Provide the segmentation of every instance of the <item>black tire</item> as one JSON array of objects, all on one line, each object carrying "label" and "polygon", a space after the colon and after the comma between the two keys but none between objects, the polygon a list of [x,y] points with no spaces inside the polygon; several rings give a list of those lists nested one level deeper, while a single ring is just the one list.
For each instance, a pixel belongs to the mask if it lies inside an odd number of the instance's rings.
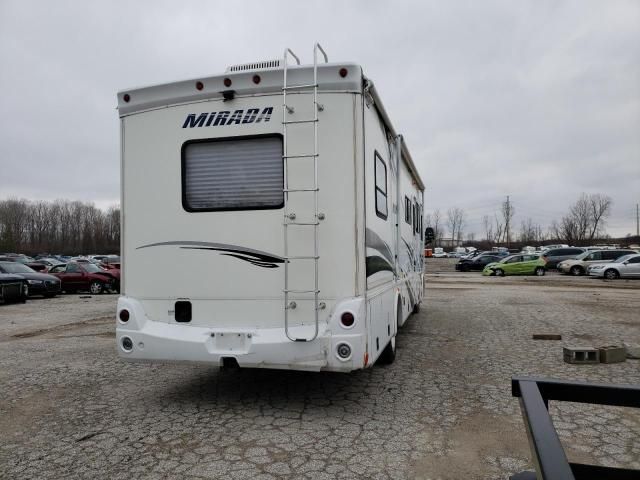
[{"label": "black tire", "polygon": [[90,283],[89,288],[90,293],[95,295],[100,294],[104,292],[104,286],[102,282],[95,280]]},{"label": "black tire", "polygon": [[495,269],[495,276],[499,277],[503,277],[505,274],[503,270],[499,268]]},{"label": "black tire", "polygon": [[609,269],[604,272],[604,278],[610,280],[614,280],[619,278],[620,277],[619,272],[614,269]]},{"label": "black tire", "polygon": [[584,269],[581,267],[576,265],[576,266],[571,267],[570,272],[571,274],[575,276],[579,276],[584,275]]},{"label": "black tire", "polygon": [[545,271],[544,267],[537,267],[534,272],[536,276],[543,276],[545,275]]},{"label": "black tire", "polygon": [[393,363],[395,359],[396,355],[396,348],[395,335],[389,341],[386,347],[385,347],[378,360],[380,364],[389,365]]},{"label": "black tire", "polygon": [[[378,359],[379,364],[388,365],[392,364],[395,360],[396,356],[396,335],[392,336]],[[402,314],[402,307],[401,302],[397,302],[396,323],[396,333],[398,330],[399,325],[398,320]]]},{"label": "black tire", "polygon": [[43,298],[52,298],[56,296],[58,294],[54,293],[46,293],[42,295],[45,297]]},{"label": "black tire", "polygon": [[470,270],[469,266],[465,264],[461,264],[460,269],[460,271],[465,272],[471,271]]},{"label": "black tire", "polygon": [[419,313],[420,311],[421,306],[420,303],[416,303],[413,308],[412,313],[415,314]]}]

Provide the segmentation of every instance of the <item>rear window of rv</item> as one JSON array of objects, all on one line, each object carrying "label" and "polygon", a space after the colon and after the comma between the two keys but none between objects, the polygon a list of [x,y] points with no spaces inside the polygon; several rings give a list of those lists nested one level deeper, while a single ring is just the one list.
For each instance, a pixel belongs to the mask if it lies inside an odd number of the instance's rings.
[{"label": "rear window of rv", "polygon": [[182,147],[182,169],[183,207],[188,211],[209,211],[275,209],[282,208],[284,204],[284,194],[283,145],[281,136],[263,136],[187,142]]}]

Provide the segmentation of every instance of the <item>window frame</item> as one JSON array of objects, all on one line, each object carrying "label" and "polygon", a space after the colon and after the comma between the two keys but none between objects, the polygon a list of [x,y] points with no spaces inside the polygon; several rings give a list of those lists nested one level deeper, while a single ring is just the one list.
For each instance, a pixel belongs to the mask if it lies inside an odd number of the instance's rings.
[{"label": "window frame", "polygon": [[[386,221],[388,218],[388,172],[386,163],[382,157],[377,150],[374,150],[374,200],[376,215],[380,218]],[[377,182],[377,178],[378,164],[377,159],[379,159],[382,164],[384,168],[384,173],[385,189],[384,191],[379,188]],[[382,193],[385,199],[385,206],[386,214],[380,211],[378,207],[378,190]]]},{"label": "window frame", "polygon": [[405,223],[409,224],[410,226],[412,223],[412,215],[411,202],[408,196],[405,195],[404,198],[405,219]]},{"label": "window frame", "polygon": [[263,138],[279,138],[281,142],[283,155],[284,155],[284,138],[282,134],[278,133],[233,136],[197,139],[191,139],[184,142],[181,147],[181,198],[182,208],[189,213],[217,212],[232,211],[278,210],[284,208],[285,202],[284,184],[285,172],[284,158],[281,159],[282,163],[282,202],[277,206],[238,207],[212,208],[192,208],[188,203],[186,195],[186,150],[189,145],[201,143],[208,143],[228,141],[232,141],[249,140]]}]

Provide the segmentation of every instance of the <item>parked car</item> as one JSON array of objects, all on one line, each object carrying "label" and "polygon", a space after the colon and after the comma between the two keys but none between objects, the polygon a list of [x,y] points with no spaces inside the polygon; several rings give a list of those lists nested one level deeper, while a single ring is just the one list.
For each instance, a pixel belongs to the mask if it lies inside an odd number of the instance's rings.
[{"label": "parked car", "polygon": [[432,256],[434,258],[445,258],[447,255],[441,247],[437,247],[433,249]]},{"label": "parked car", "polygon": [[120,275],[119,270],[114,270],[106,271],[95,265],[89,262],[72,262],[52,267],[48,272],[60,279],[62,290],[68,293],[79,291],[88,291],[94,294],[99,294],[109,290],[119,292],[120,284]]},{"label": "parked car", "polygon": [[487,253],[481,254],[471,259],[461,259],[455,266],[456,270],[465,272],[468,271],[482,271],[487,264],[494,262],[500,261],[504,256],[496,252]]},{"label": "parked car", "polygon": [[607,249],[605,250],[588,250],[578,256],[575,259],[565,260],[557,264],[557,269],[562,273],[575,275],[577,276],[586,274],[589,266],[596,263],[606,263],[611,262],[622,256],[637,253],[635,250],[623,249],[611,250]]},{"label": "parked car", "polygon": [[617,258],[614,262],[607,263],[593,264],[589,266],[588,270],[589,276],[604,278],[612,280],[619,278],[640,278],[640,254],[634,253]]},{"label": "parked car", "polygon": [[28,296],[28,288],[27,281],[22,277],[18,275],[0,273],[0,302],[5,303],[16,302],[25,303]]},{"label": "parked car", "polygon": [[43,264],[48,268],[53,267],[51,266],[59,265],[63,263],[56,259],[51,257],[45,257],[37,259],[37,262]]},{"label": "parked car", "polygon": [[29,288],[29,295],[42,295],[49,298],[54,296],[60,293],[60,280],[52,275],[36,271],[24,264],[16,262],[0,262],[0,273],[19,275],[26,280]]},{"label": "parked car", "polygon": [[540,255],[532,254],[519,254],[507,256],[498,262],[489,264],[484,268],[482,274],[486,276],[523,275],[534,275],[541,276],[545,275],[546,269],[546,261]]},{"label": "parked car", "polygon": [[37,271],[44,271],[48,268],[45,264],[35,260],[33,258],[23,255],[9,255],[0,257],[0,261],[7,262],[12,262],[26,265]]},{"label": "parked car", "polygon": [[586,251],[582,248],[574,247],[567,247],[565,248],[556,248],[547,250],[543,252],[542,256],[546,262],[546,269],[552,269],[557,268],[558,263],[565,260],[573,259]]},{"label": "parked car", "polygon": [[462,257],[467,254],[460,252],[449,252],[446,254],[447,258],[462,258]]}]

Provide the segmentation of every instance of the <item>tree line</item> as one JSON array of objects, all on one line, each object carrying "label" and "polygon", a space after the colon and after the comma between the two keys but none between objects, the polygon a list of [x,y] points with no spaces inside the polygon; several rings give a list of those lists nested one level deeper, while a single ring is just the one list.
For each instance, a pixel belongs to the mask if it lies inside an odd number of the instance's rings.
[{"label": "tree line", "polygon": [[0,253],[18,253],[35,254],[40,253],[63,254],[120,253],[120,208],[113,206],[104,211],[90,203],[66,200],[44,201],[31,201],[24,199],[10,198],[5,200],[0,200]]},{"label": "tree line", "polygon": [[[587,194],[583,193],[560,219],[552,221],[547,230],[530,218],[522,219],[519,229],[514,228],[513,220],[516,212],[514,205],[508,200],[502,203],[500,211],[491,216],[486,214],[482,218],[482,242],[494,245],[499,244],[508,245],[512,242],[527,244],[540,244],[544,242],[560,242],[572,245],[585,245],[608,237],[605,226],[607,218],[611,215],[612,201],[611,197],[600,194]],[[473,232],[464,237],[464,230],[467,220],[466,212],[457,206],[447,209],[446,215],[437,210],[425,216],[425,225],[434,229],[434,246],[441,246],[447,233],[453,243],[460,245],[465,240],[469,242],[477,241]]]}]

